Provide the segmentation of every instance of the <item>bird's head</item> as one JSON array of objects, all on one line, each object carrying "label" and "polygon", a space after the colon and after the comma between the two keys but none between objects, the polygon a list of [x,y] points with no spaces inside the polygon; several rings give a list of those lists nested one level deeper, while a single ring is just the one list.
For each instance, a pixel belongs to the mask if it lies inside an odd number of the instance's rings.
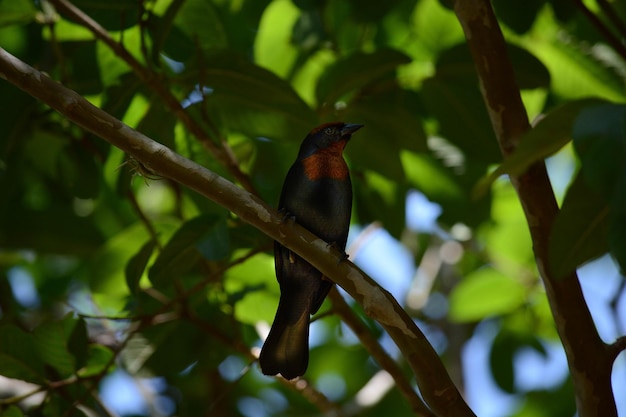
[{"label": "bird's head", "polygon": [[331,122],[319,126],[311,130],[302,143],[298,157],[301,158],[306,157],[319,151],[324,151],[341,154],[346,144],[350,139],[352,134],[361,128],[363,124],[351,124],[340,122]]}]

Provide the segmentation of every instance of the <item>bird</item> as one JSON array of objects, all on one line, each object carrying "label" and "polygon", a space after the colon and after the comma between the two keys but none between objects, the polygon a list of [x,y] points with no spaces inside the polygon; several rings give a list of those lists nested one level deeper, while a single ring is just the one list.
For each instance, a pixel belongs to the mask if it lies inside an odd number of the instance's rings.
[{"label": "bird", "polygon": [[[311,130],[302,142],[295,161],[286,175],[279,200],[279,210],[297,223],[339,250],[345,251],[352,208],[352,189],[348,166],[343,157],[344,148],[355,132],[364,125],[339,122],[324,123]],[[260,353],[259,362],[262,372],[266,375],[280,375],[286,379],[291,380],[304,375],[308,366],[309,356],[309,330],[310,316],[317,312],[333,285],[321,272],[296,254],[276,241],[274,245],[275,270],[280,289],[279,305],[271,328]]]}]

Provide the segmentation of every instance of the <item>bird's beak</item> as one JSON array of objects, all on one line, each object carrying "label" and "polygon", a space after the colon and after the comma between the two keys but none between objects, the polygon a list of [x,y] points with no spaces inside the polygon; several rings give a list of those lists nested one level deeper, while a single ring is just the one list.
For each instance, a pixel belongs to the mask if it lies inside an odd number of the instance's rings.
[{"label": "bird's beak", "polygon": [[364,126],[365,125],[359,124],[344,124],[344,125],[341,130],[341,136],[347,136],[352,134]]}]

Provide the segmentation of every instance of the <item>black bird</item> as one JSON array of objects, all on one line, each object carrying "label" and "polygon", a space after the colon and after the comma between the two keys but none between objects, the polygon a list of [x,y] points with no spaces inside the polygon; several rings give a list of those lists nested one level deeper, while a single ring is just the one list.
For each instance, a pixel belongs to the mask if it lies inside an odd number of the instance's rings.
[{"label": "black bird", "polygon": [[[293,216],[296,222],[340,250],[345,250],[350,220],[352,203],[352,190],[348,167],[342,155],[344,149],[352,134],[364,125],[333,122],[316,127],[306,137],[301,146],[296,160],[288,172],[283,186],[278,208],[289,216]],[[303,375],[307,369],[309,356],[308,344],[310,315],[317,312],[334,283],[325,278],[316,268],[285,247],[275,242],[275,269],[281,292],[278,308],[271,330],[263,346],[259,360],[262,372],[267,375],[281,374],[285,379],[293,379]]]}]

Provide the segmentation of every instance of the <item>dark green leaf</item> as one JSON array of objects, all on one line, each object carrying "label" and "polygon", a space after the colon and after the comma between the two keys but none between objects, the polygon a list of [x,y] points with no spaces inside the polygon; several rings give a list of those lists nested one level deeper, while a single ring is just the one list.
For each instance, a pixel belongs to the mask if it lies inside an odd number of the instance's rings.
[{"label": "dark green leaf", "polygon": [[396,88],[392,90],[370,95],[362,98],[351,103],[341,117],[347,122],[365,124],[364,128],[354,135],[346,150],[352,166],[358,170],[372,170],[399,183],[405,183],[405,177],[399,153],[404,149],[418,152],[426,150],[426,136],[420,121],[414,116],[417,112],[417,97],[413,94]]},{"label": "dark green leaf", "polygon": [[138,23],[140,17],[139,13],[141,9],[135,0],[74,0],[73,4],[99,23],[109,30],[119,30],[126,29]]},{"label": "dark green leaf", "polygon": [[85,321],[81,318],[76,320],[69,315],[63,321],[70,321],[70,325],[74,322],[76,322],[67,340],[67,344],[68,352],[75,358],[75,371],[76,371],[84,366],[87,359],[89,342],[87,328]]},{"label": "dark green leaf", "polygon": [[82,377],[89,377],[104,373],[108,367],[112,366],[112,358],[114,357],[114,353],[107,347],[97,344],[90,344],[88,350],[86,363],[83,368],[79,370],[78,374]]},{"label": "dark green leaf", "polygon": [[148,26],[149,32],[155,42],[155,56],[162,52],[173,60],[183,62],[198,58],[210,51],[224,48],[227,44],[225,29],[212,3],[204,1],[182,1],[178,0],[171,2],[164,16],[151,15]]},{"label": "dark green leaf", "polygon": [[59,374],[53,377],[62,379],[68,377],[74,373],[76,369],[76,359],[70,351],[69,345],[74,329],[78,322],[68,314],[62,321],[53,321],[47,322],[35,329],[34,336],[34,342],[40,356],[47,365],[55,370]]},{"label": "dark green leaf", "polygon": [[490,350],[489,361],[492,374],[497,385],[503,390],[508,393],[514,393],[514,384],[515,380],[514,365],[513,361],[515,352],[519,349],[519,341],[514,339],[506,332],[500,332],[494,340]]},{"label": "dark green leaf", "polygon": [[10,1],[0,1],[0,28],[11,25],[28,23],[34,20],[38,11],[31,0],[12,0]]},{"label": "dark green leaf", "polygon": [[536,18],[538,12],[544,4],[544,1],[540,0],[493,0],[493,6],[497,16],[509,27],[518,34],[522,34],[526,32],[530,29]]},{"label": "dark green leaf", "polygon": [[622,171],[626,169],[624,162],[626,158],[626,105],[607,104],[586,108],[578,116],[572,130],[575,149],[581,160],[583,175],[592,187],[608,197],[612,196],[615,190],[615,185],[619,178]]},{"label": "dark green leaf", "polygon": [[503,328],[496,336],[491,347],[489,358],[491,371],[498,386],[506,392],[511,393],[515,393],[515,364],[514,359],[516,354],[523,348],[531,348],[546,357],[546,350],[539,340],[532,334],[511,331]]},{"label": "dark green leaf", "polygon": [[381,49],[369,54],[359,52],[351,55],[343,59],[339,60],[326,70],[318,82],[316,89],[316,95],[318,103],[322,104],[326,103],[331,106],[344,95],[350,92],[366,86],[371,83],[393,72],[400,65],[410,63],[410,58],[401,52],[389,49]]},{"label": "dark green leaf", "polygon": [[0,417],[24,417],[24,414],[23,414],[21,409],[14,405],[12,405],[2,411],[0,411]]},{"label": "dark green leaf", "polygon": [[[199,104],[196,119],[202,121],[207,113],[227,131],[236,131],[251,137],[265,137],[273,139],[278,138],[298,141],[316,125],[318,118],[287,82],[270,72],[251,63],[242,57],[231,53],[224,53],[207,57],[205,65],[201,72],[201,81],[205,88],[204,107]],[[189,76],[190,87],[195,88],[199,80],[200,73],[190,71]]]},{"label": "dark green leaf", "polygon": [[626,271],[626,170],[623,170],[616,186],[615,194],[610,203],[611,209],[611,213],[609,229],[609,246],[612,254],[618,263],[622,274]]},{"label": "dark green leaf", "polygon": [[475,196],[483,194],[499,176],[506,174],[513,176],[519,176],[531,165],[550,156],[559,150],[570,141],[574,124],[579,114],[586,108],[598,105],[603,101],[595,99],[582,99],[584,100],[571,101],[551,111],[540,120],[537,125],[520,138],[519,144],[514,153],[505,160],[499,167],[484,178],[476,185],[474,192]]},{"label": "dark green leaf", "polygon": [[174,134],[174,128],[176,124],[176,120],[170,109],[165,106],[162,101],[158,100],[151,103],[150,107],[146,115],[141,120],[137,126],[137,130],[138,130],[150,138],[163,144],[171,149],[176,150]]},{"label": "dark green leaf", "polygon": [[549,263],[552,273],[557,277],[562,277],[572,272],[578,267],[587,262],[602,255],[608,251],[608,245],[607,241],[609,224],[609,209],[606,199],[593,188],[588,185],[580,172],[573,181],[568,190],[559,213],[552,228],[549,247]]},{"label": "dark green leaf", "polygon": [[[424,81],[422,89],[422,98],[427,109],[438,122],[440,134],[451,143],[461,149],[466,158],[476,162],[493,163],[501,161],[501,153],[498,147],[484,103],[475,78],[471,78],[442,75],[437,75]],[[466,65],[473,65],[471,61]]]},{"label": "dark green leaf", "polygon": [[33,336],[25,332],[13,325],[0,326],[0,367],[3,376],[40,384],[45,381],[44,368],[44,364],[36,350]]},{"label": "dark green leaf", "polygon": [[152,353],[145,362],[144,366],[156,374],[165,376],[176,375],[208,353],[211,349],[211,344],[205,332],[199,330],[192,324],[181,321],[178,321],[153,327],[144,333],[150,341],[151,345]]},{"label": "dark green leaf", "polygon": [[167,243],[149,270],[148,276],[155,287],[162,288],[171,284],[196,265],[202,255],[208,256],[207,260],[215,260],[221,258],[229,253],[227,233],[225,234],[224,218],[214,215],[202,215],[183,224]]},{"label": "dark green leaf", "polygon": [[139,289],[139,283],[144,271],[156,245],[155,241],[151,239],[143,245],[139,251],[130,259],[126,265],[125,272],[126,282],[131,293],[132,294],[136,294]]}]

